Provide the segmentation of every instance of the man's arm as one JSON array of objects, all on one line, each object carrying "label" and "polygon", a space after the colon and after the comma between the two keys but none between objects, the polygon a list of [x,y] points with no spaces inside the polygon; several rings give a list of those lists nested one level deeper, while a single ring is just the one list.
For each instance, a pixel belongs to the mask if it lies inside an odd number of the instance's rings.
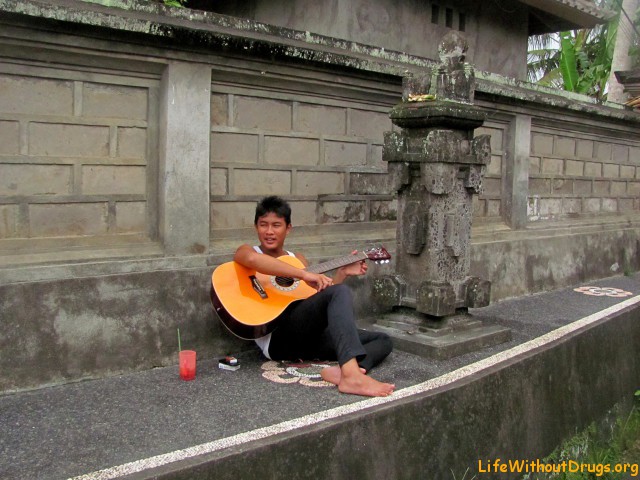
[{"label": "man's arm", "polygon": [[[333,280],[325,275],[312,273],[281,261],[268,255],[256,252],[250,245],[244,244],[238,248],[234,256],[234,261],[246,267],[267,275],[273,275],[283,277],[288,277],[302,280],[316,289],[321,290],[332,284]],[[306,259],[302,258],[303,264],[307,265]]]}]

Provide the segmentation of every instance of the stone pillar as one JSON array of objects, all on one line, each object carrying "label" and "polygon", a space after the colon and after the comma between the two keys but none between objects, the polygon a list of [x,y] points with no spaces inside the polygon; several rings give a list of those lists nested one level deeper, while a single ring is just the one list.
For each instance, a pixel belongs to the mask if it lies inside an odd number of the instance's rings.
[{"label": "stone pillar", "polygon": [[211,70],[209,66],[189,63],[175,62],[168,65],[164,73],[161,87],[159,140],[159,234],[167,254],[203,253],[208,250],[209,241],[210,169],[209,150],[210,140]]},{"label": "stone pillar", "polygon": [[529,167],[531,136],[531,116],[518,114],[513,119],[509,127],[507,151],[512,158],[506,162],[505,183],[505,197],[504,220],[512,229],[521,229],[526,227],[527,221],[527,210]]},{"label": "stone pillar", "polygon": [[482,191],[482,180],[491,157],[490,135],[473,136],[474,130],[483,124],[486,113],[473,104],[475,81],[473,68],[464,61],[467,44],[463,36],[457,32],[451,32],[442,41],[439,50],[441,63],[429,74],[409,76],[403,79],[403,101],[389,113],[393,123],[400,128],[400,132],[386,132],[382,159],[387,162],[391,183],[398,194],[398,219],[395,275],[374,280],[374,296],[384,308],[402,313],[403,317],[387,318],[377,323],[408,331],[401,325],[408,324],[413,333],[433,331],[457,325],[475,323],[468,317],[467,309],[488,306],[490,299],[490,282],[470,275],[470,243],[473,195]]}]

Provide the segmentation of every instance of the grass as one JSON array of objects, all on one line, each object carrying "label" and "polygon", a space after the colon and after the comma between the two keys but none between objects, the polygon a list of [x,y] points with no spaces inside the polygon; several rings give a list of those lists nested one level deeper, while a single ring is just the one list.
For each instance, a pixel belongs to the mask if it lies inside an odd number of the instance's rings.
[{"label": "grass", "polygon": [[[561,465],[565,462],[574,468],[568,467],[556,473],[530,473],[524,476],[522,480],[626,480],[632,478],[640,478],[637,471],[640,460],[640,390],[635,393],[636,400],[629,413],[616,416],[614,421],[597,426],[595,423],[566,441],[547,457],[542,460],[543,464]],[[615,466],[630,464],[626,473],[615,472]],[[584,465],[584,470],[579,470],[578,465]]]},{"label": "grass", "polygon": [[[625,407],[618,405],[612,412],[608,419],[598,424],[594,423],[564,442],[548,456],[540,460],[540,464],[548,466],[556,466],[557,473],[526,473],[521,480],[640,480],[638,469],[640,464],[640,389],[635,394],[635,400],[630,410],[628,403]],[[484,475],[475,475],[467,469],[460,478],[451,470],[452,480],[479,480]],[[623,466],[627,464],[627,472],[615,472],[615,466]],[[579,471],[579,465],[583,465],[583,470]],[[564,471],[559,467],[565,465]]]},{"label": "grass", "polygon": [[458,479],[452,469],[452,471],[451,471],[453,478],[453,480],[476,480],[477,477],[475,475],[472,477],[468,479],[467,478],[467,474],[469,473],[469,469],[468,467],[464,473],[463,477],[462,477],[459,479]]}]

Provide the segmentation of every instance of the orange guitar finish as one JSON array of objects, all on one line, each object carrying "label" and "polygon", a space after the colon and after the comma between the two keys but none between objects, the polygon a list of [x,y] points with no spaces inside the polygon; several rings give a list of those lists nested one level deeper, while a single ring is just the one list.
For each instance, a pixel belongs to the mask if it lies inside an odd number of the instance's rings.
[{"label": "orange guitar finish", "polygon": [[[282,313],[292,302],[304,299],[314,294],[316,290],[304,282],[296,280],[291,286],[279,286],[273,276],[262,274],[247,268],[235,262],[228,262],[217,267],[212,274],[212,299],[215,309],[224,324],[233,334],[245,339],[255,339],[270,333],[277,326],[272,321]],[[279,257],[279,260],[304,270],[304,264],[295,257],[287,255]],[[257,280],[264,291],[265,298],[255,289],[252,280],[252,275]]]},{"label": "orange guitar finish", "polygon": [[[262,274],[234,262],[228,262],[217,267],[212,274],[210,295],[214,309],[223,324],[235,335],[244,339],[256,339],[271,333],[277,326],[274,320],[293,302],[307,298],[317,291],[303,281]],[[384,247],[376,247],[366,251],[358,252],[305,268],[312,273],[322,273],[363,260],[370,260],[378,262],[389,263],[390,255]],[[301,269],[305,269],[304,264],[294,256],[286,255],[277,259]]]}]

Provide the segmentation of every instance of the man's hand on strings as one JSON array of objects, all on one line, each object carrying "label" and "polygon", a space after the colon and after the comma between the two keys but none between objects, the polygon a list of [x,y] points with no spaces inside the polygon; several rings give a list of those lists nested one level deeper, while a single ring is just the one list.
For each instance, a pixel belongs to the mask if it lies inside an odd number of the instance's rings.
[{"label": "man's hand on strings", "polygon": [[312,287],[319,291],[323,290],[328,287],[334,284],[333,279],[325,275],[305,271],[305,273],[302,279],[304,281]]},{"label": "man's hand on strings", "polygon": [[[366,274],[368,267],[365,260],[362,260],[340,268],[345,276],[355,276],[362,275]],[[355,255],[359,252],[356,250],[352,252],[352,255]]]},{"label": "man's hand on strings", "polygon": [[[334,276],[334,284],[339,284],[343,282],[348,276],[353,276],[364,275],[367,271],[368,267],[365,260],[361,260],[340,268],[336,272]],[[352,252],[353,255],[358,254],[357,250]]]}]

